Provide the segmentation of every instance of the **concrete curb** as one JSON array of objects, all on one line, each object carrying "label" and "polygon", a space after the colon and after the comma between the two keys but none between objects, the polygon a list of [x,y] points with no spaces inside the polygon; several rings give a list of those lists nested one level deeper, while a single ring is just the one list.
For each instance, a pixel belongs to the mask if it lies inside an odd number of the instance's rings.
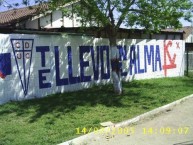
[{"label": "concrete curb", "polygon": [[121,122],[116,124],[115,127],[124,127],[130,125],[130,124],[138,122],[146,118],[148,118],[158,114],[166,111],[181,103],[190,98],[193,98],[193,94],[188,96],[187,96],[179,100],[173,102],[169,104],[162,106],[151,111],[145,113],[134,118]]},{"label": "concrete curb", "polygon": [[[175,106],[191,98],[193,98],[193,94],[188,96],[187,96],[179,100],[175,101],[171,103],[160,107],[148,112],[131,119],[115,124],[115,127],[125,127],[131,124],[136,123],[140,121],[156,115],[160,113],[164,112],[171,109]],[[86,140],[90,140],[97,135],[93,132],[90,133],[71,140],[64,142],[58,145],[72,145],[83,142]]]}]

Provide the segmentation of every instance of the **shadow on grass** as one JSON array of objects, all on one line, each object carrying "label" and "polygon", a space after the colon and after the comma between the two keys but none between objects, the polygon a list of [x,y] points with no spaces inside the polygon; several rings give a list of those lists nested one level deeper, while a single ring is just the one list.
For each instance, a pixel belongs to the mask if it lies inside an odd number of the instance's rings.
[{"label": "shadow on grass", "polygon": [[[105,85],[103,86],[94,86],[93,88],[82,90],[75,92],[68,92],[61,94],[57,94],[51,95],[47,97],[38,99],[24,101],[20,102],[17,102],[7,103],[13,107],[10,107],[10,106],[2,111],[0,109],[0,114],[5,114],[10,113],[14,111],[18,116],[26,116],[29,112],[30,108],[36,112],[31,117],[30,121],[31,123],[42,117],[44,115],[50,113],[54,113],[51,115],[56,115],[57,118],[61,115],[59,114],[65,114],[71,112],[77,108],[79,106],[91,107],[99,104],[103,105],[107,107],[124,107],[124,105],[121,100],[123,96],[124,95],[118,95],[114,94],[112,85]],[[138,94],[130,92],[128,95],[134,96]]]},{"label": "shadow on grass", "polygon": [[[98,105],[103,105],[107,107],[122,107],[122,108],[126,107],[130,107],[137,106],[146,111],[152,109],[152,108],[169,102],[167,96],[159,97],[159,91],[170,89],[167,85],[163,85],[159,87],[155,86],[158,85],[157,81],[134,81],[130,83],[123,83],[124,89],[123,95],[118,95],[114,94],[112,85],[99,86],[95,86],[92,88],[87,89],[75,92],[71,92],[60,94],[51,95],[47,97],[39,99],[29,100],[21,102],[14,102],[5,104],[3,109],[0,109],[0,114],[3,115],[14,112],[19,116],[26,116],[29,114],[31,115],[29,122],[32,123],[36,121],[45,115],[51,113],[54,117],[58,118],[62,115],[73,112],[76,108],[82,106],[86,109],[91,109],[89,108]],[[188,85],[193,85],[193,81],[187,78],[181,80],[182,83]],[[156,92],[158,94],[150,93],[152,91]],[[32,111],[33,113],[29,112]],[[79,112],[82,113],[84,112]]]},{"label": "shadow on grass", "polygon": [[[77,108],[77,107],[82,106],[89,109],[91,107],[93,107],[97,105],[103,105],[107,107],[126,107],[123,103],[122,99],[126,97],[126,96],[130,96],[130,99],[135,98],[132,96],[140,96],[139,93],[134,91],[124,92],[124,95],[116,95],[113,91],[113,86],[111,85],[104,85],[100,86],[95,86],[91,88],[74,92],[68,92],[61,94],[56,94],[48,96],[44,98],[28,100],[20,102],[12,102],[8,103],[1,107],[4,109],[0,109],[0,115],[4,115],[15,112],[17,116],[28,116],[30,113],[30,121],[28,122],[34,122],[39,119],[44,115],[51,113],[52,115],[56,117],[60,117],[60,115],[63,115],[71,112]],[[132,87],[139,87],[140,84],[137,83],[133,83]],[[124,83],[124,86],[129,87],[132,85],[129,83]]]}]

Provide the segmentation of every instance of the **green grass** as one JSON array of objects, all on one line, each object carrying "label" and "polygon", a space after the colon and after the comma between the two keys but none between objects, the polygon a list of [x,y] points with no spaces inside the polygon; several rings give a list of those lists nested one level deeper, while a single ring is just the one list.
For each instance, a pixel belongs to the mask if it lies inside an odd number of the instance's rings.
[{"label": "green grass", "polygon": [[188,77],[192,77],[193,79],[193,71],[191,70],[189,70],[187,75],[187,71],[184,72],[187,77],[188,74]]},{"label": "green grass", "polygon": [[11,102],[4,105],[0,106],[0,145],[42,145],[49,145],[61,143],[67,140],[77,137],[76,128],[82,129],[84,127],[88,128],[93,127],[100,127],[99,122],[111,121],[116,123],[133,117],[158,107],[169,103],[184,97],[193,93],[193,78],[187,77],[183,77],[179,78],[168,78],[144,80],[123,83],[124,90],[124,94],[120,96],[114,94],[112,90],[112,85],[100,86],[96,86],[90,89],[75,92],[51,95],[45,98],[20,102]]}]

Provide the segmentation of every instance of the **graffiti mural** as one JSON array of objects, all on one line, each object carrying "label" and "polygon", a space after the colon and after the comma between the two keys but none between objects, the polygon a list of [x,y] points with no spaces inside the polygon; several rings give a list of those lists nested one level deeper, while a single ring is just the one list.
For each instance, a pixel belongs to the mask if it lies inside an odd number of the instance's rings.
[{"label": "graffiti mural", "polygon": [[[6,46],[6,51],[6,53],[0,53],[0,72],[1,81],[0,85],[12,84],[16,88],[14,89],[10,88],[10,92],[3,97],[8,97],[14,100],[18,100],[45,96],[53,93],[77,90],[87,88],[96,83],[101,84],[111,83],[111,70],[110,57],[111,55],[108,39],[74,36],[54,36],[33,35],[33,37],[29,35],[9,34],[11,35],[0,34],[4,36],[3,44],[0,45],[0,52],[5,51],[5,49],[1,49],[1,47]],[[133,79],[142,79],[164,77],[184,76],[184,68],[183,66],[184,62],[183,58],[185,43],[181,40],[123,40],[119,40],[117,48],[119,52],[119,56],[120,60],[119,65],[121,69],[122,81],[129,81]],[[13,93],[13,97],[9,95]]]},{"label": "graffiti mural", "polygon": [[5,79],[5,78],[7,75],[11,75],[12,71],[11,66],[11,54],[9,53],[2,53],[4,54],[0,54],[0,78]]}]

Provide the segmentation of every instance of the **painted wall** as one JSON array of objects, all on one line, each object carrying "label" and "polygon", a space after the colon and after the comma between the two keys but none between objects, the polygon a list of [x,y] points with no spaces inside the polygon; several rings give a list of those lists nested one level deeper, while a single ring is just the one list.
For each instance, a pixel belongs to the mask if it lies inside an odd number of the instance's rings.
[{"label": "painted wall", "polygon": [[[58,35],[47,36],[41,35],[11,34],[0,34],[0,104],[4,103],[11,100],[20,100],[40,97],[59,92],[74,91],[92,86],[94,83],[101,84],[111,83],[111,72],[109,43],[108,39],[96,38],[82,36]],[[138,40],[134,39],[130,40],[123,39],[125,40],[118,40],[118,47],[120,54],[120,65],[122,69],[122,77],[124,81],[129,81],[133,79],[140,79],[164,77],[184,76],[184,51],[185,43],[181,40]]]}]

